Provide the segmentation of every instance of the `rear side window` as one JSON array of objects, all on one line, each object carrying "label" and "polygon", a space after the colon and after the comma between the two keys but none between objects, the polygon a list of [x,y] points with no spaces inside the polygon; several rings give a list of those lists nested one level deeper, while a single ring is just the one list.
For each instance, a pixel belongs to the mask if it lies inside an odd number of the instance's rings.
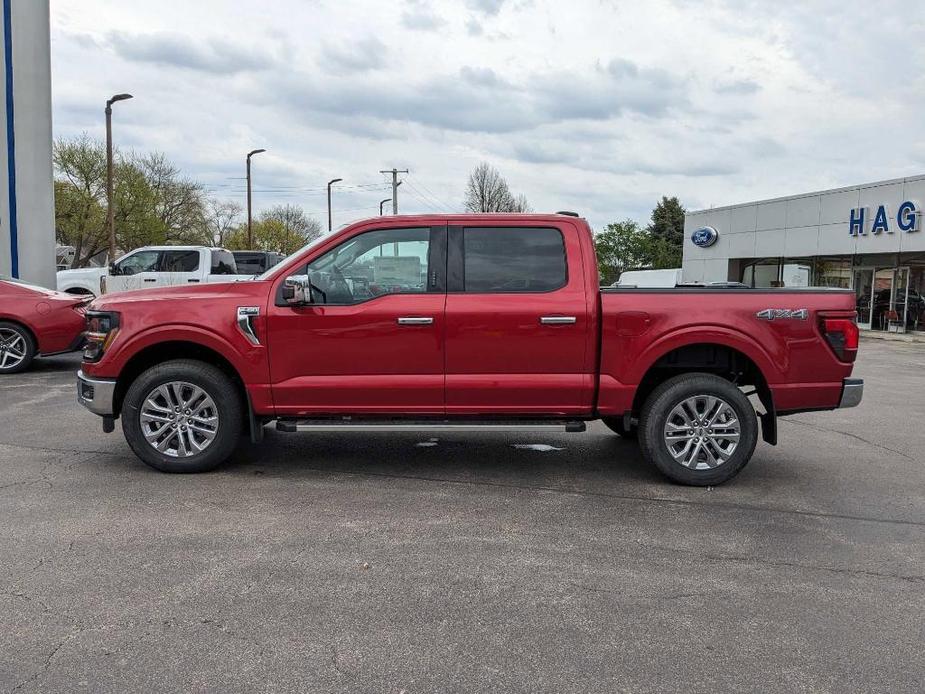
[{"label": "rear side window", "polygon": [[268,267],[265,259],[268,256],[258,253],[233,253],[238,272],[245,274],[258,274],[264,272]]},{"label": "rear side window", "polygon": [[200,259],[200,252],[197,250],[172,250],[163,252],[161,263],[161,270],[165,272],[194,272],[199,269]]},{"label": "rear side window", "polygon": [[497,227],[465,228],[463,233],[464,287],[466,292],[484,293],[533,292],[553,291],[566,285],[567,278],[566,259],[563,236],[559,230],[551,228]]},{"label": "rear side window", "polygon": [[213,249],[211,253],[211,264],[210,273],[214,275],[231,274],[237,274],[237,269],[235,259],[230,251]]}]

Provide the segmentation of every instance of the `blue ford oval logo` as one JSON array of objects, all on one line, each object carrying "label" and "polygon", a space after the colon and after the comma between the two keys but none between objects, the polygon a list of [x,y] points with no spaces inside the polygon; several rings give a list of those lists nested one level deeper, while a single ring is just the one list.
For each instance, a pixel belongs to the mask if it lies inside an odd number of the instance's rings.
[{"label": "blue ford oval logo", "polygon": [[712,227],[707,226],[700,228],[693,232],[691,239],[692,243],[697,246],[703,248],[709,247],[715,243],[718,237],[718,232]]}]

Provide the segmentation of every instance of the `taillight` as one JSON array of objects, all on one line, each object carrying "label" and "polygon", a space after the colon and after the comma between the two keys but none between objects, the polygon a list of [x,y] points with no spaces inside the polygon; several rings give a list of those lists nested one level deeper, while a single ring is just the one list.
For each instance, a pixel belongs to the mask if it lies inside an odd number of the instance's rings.
[{"label": "taillight", "polygon": [[823,318],[821,322],[821,330],[830,346],[839,360],[845,362],[854,362],[856,358],[859,344],[859,330],[855,320],[851,318]]}]

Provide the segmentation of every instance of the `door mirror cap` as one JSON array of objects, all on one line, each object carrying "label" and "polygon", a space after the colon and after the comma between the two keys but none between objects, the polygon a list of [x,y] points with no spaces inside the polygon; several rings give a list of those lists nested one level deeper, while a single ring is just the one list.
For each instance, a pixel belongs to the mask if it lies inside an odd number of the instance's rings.
[{"label": "door mirror cap", "polygon": [[289,306],[299,306],[312,303],[310,284],[308,275],[293,275],[285,278],[282,289],[282,298]]}]

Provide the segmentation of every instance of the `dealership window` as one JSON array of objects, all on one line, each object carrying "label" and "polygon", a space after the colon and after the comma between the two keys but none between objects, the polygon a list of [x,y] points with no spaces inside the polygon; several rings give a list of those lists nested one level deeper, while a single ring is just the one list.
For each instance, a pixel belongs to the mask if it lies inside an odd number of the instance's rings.
[{"label": "dealership window", "polygon": [[782,287],[807,287],[812,285],[812,258],[789,258],[783,260],[781,267],[780,282]]},{"label": "dealership window", "polygon": [[814,259],[814,271],[813,286],[849,289],[852,285],[852,266],[850,257],[819,257]]},{"label": "dealership window", "polygon": [[741,282],[752,288],[767,288],[780,286],[780,261],[777,257],[772,259],[763,259],[747,265],[743,268],[742,273]]}]

